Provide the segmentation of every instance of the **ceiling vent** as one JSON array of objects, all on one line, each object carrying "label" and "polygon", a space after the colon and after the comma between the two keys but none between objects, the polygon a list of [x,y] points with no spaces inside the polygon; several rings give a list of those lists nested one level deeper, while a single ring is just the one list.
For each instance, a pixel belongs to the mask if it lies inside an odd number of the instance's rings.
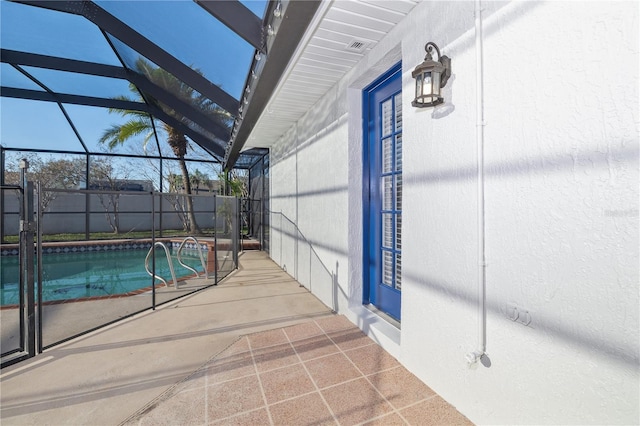
[{"label": "ceiling vent", "polygon": [[345,49],[352,52],[363,53],[364,51],[367,47],[368,43],[365,42],[360,40],[353,39],[347,44]]}]

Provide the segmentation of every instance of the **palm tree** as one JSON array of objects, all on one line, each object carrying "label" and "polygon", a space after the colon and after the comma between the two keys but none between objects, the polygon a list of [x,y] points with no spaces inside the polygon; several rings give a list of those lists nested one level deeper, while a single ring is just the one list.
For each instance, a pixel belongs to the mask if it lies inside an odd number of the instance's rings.
[{"label": "palm tree", "polygon": [[191,182],[196,189],[196,195],[197,193],[198,195],[199,191],[200,184],[205,184],[208,182],[209,178],[207,174],[202,172],[198,169],[195,169],[191,175]]},{"label": "palm tree", "polygon": [[[137,70],[157,85],[176,95],[196,108],[207,113],[214,119],[226,126],[230,120],[230,115],[210,100],[197,92],[189,86],[161,68],[156,68],[146,60],[140,58],[136,63]],[[145,134],[144,143],[145,147],[149,140],[153,136],[154,124],[153,117],[144,112],[111,108],[110,113],[116,113],[128,119],[125,123],[113,125],[104,131],[99,143],[106,143],[110,150],[134,138]],[[196,234],[200,233],[196,222],[191,195],[191,182],[185,160],[188,147],[188,141],[184,133],[163,122],[159,122],[159,128],[163,130],[166,135],[168,144],[177,158],[182,176],[182,185],[186,194],[186,207],[190,233]],[[181,121],[185,118],[171,110],[167,111],[167,105],[161,105],[158,101],[147,95],[143,98],[135,85],[130,84],[129,88],[136,98],[120,96],[116,99],[138,102],[148,102],[161,107],[171,115]]]},{"label": "palm tree", "polygon": [[248,196],[248,189],[246,184],[246,180],[239,175],[236,170],[232,170],[227,172],[223,171],[219,174],[219,180],[225,183],[226,191],[227,194],[241,198]]},{"label": "palm tree", "polygon": [[166,177],[166,179],[169,185],[168,191],[171,192],[179,192],[180,189],[182,189],[182,177],[181,175],[177,175],[173,173],[169,173]]}]

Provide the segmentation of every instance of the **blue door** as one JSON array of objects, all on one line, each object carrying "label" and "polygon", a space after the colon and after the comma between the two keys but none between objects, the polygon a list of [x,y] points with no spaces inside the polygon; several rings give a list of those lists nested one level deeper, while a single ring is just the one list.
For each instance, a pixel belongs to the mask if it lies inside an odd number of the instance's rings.
[{"label": "blue door", "polygon": [[365,89],[363,95],[364,133],[364,220],[364,302],[369,303],[396,319],[400,321],[401,303],[401,254],[402,192],[402,107],[401,84],[401,64],[398,64]]}]

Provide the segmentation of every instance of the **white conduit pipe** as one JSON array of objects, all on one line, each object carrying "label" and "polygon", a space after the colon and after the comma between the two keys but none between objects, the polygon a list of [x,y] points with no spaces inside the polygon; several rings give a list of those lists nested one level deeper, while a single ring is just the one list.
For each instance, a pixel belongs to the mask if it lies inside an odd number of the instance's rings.
[{"label": "white conduit pipe", "polygon": [[486,353],[486,270],[485,247],[485,205],[484,164],[484,128],[485,124],[484,117],[483,72],[483,48],[481,0],[475,0],[475,35],[476,57],[476,75],[477,97],[476,103],[477,121],[476,125],[477,151],[477,166],[478,218],[478,301],[479,333],[477,349],[466,356],[467,362],[471,365],[479,361]]}]

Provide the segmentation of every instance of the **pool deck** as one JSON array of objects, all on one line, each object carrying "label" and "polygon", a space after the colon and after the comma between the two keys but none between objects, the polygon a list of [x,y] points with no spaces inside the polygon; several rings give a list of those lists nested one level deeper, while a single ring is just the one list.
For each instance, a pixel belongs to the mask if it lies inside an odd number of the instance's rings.
[{"label": "pool deck", "polygon": [[241,254],[239,269],[218,285],[164,305],[155,311],[147,311],[52,348],[34,358],[0,370],[0,424],[5,425],[32,424],[114,425],[119,424],[269,424],[273,425],[322,424],[423,424],[469,424],[468,420],[402,367],[397,361],[361,332],[343,316],[336,315],[270,260],[265,253],[253,251]]}]

